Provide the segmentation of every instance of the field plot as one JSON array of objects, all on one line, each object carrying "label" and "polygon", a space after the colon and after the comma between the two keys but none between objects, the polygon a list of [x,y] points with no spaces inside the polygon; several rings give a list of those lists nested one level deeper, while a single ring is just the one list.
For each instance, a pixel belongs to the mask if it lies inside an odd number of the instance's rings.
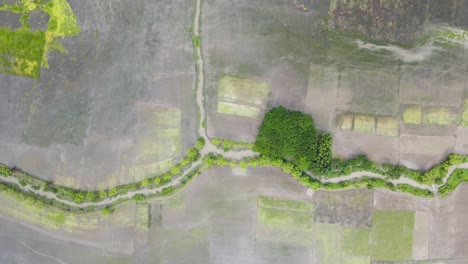
[{"label": "field plot", "polygon": [[371,229],[353,228],[343,228],[343,254],[350,256],[359,256],[363,257],[371,255]]},{"label": "field plot", "polygon": [[371,262],[370,257],[359,257],[343,255],[342,260],[342,264],[370,264]]},{"label": "field plot", "polygon": [[[400,102],[408,104],[439,105],[459,107],[462,102],[465,76],[461,70],[455,69],[444,70],[432,65],[427,67],[415,66],[403,66],[400,84]],[[454,63],[444,62],[453,67],[457,60],[456,58]],[[466,61],[464,66],[459,66],[462,68],[466,67]]]},{"label": "field plot", "polygon": [[354,118],[354,114],[343,114],[345,115],[341,115],[338,117],[338,121],[340,129],[343,130],[349,131],[353,130]]},{"label": "field plot", "polygon": [[468,126],[468,99],[464,99],[463,104],[463,109],[461,117],[460,125],[463,126]]},{"label": "field plot", "polygon": [[[324,49],[319,52],[315,51],[311,42],[324,46],[322,42],[324,38],[322,32],[329,6],[327,1],[320,1],[312,3],[304,3],[308,10],[299,10],[292,1],[274,1],[267,4],[245,0],[240,0],[235,3],[225,0],[213,2],[204,2],[201,14],[202,29],[202,51],[205,62],[205,81],[204,90],[206,94],[207,120],[208,134],[213,137],[250,141],[254,140],[263,112],[262,107],[240,102],[226,102],[220,105],[219,92],[220,81],[225,75],[246,80],[255,80],[269,83],[270,89],[265,99],[266,107],[272,107],[282,105],[295,110],[302,110],[307,97],[311,64],[315,64],[321,67],[318,63],[327,55]],[[324,122],[328,126],[327,120],[333,116],[328,114]],[[231,114],[221,114],[219,110],[226,112]],[[240,111],[240,105],[245,105]],[[322,129],[321,120],[319,124]]]},{"label": "field plot", "polygon": [[181,132],[180,128],[181,118],[181,114],[180,109],[172,107],[167,107],[155,104],[144,102],[138,102],[137,107],[137,140],[135,148],[135,156],[139,165],[135,166],[130,173],[135,181],[143,179],[148,175],[161,173],[169,169],[172,164],[173,159],[179,155],[181,151]]},{"label": "field plot", "polygon": [[398,147],[399,143],[399,139],[396,137],[383,136],[374,134],[361,133],[357,133],[350,131],[338,131],[334,133],[333,142],[333,152],[336,157],[350,158],[358,154],[366,154],[372,160],[382,163],[397,163],[399,158]]},{"label": "field plot", "polygon": [[342,253],[341,255],[342,245],[342,229],[341,225],[329,224],[322,224],[316,223],[314,229],[314,249],[313,263],[334,264],[340,264],[342,259]]},{"label": "field plot", "polygon": [[413,259],[418,260],[422,260],[427,259],[429,254],[428,250],[429,242],[429,229],[430,225],[429,214],[426,212],[416,212],[415,215],[414,236],[413,243]]},{"label": "field plot", "polygon": [[468,154],[468,127],[459,126],[457,130],[456,139],[454,150],[454,152],[464,154]]},{"label": "field plot", "polygon": [[369,70],[359,70],[346,68],[341,71],[340,82],[338,93],[338,110],[357,112],[374,115],[397,115],[399,106],[398,97],[398,84],[399,76],[397,71],[391,69]]},{"label": "field plot", "polygon": [[354,131],[358,132],[367,133],[375,133],[375,117],[371,115],[367,115],[357,114],[354,117]]},{"label": "field plot", "polygon": [[338,224],[346,227],[363,228],[370,228],[372,225],[372,212],[373,194],[372,190],[362,189],[357,190],[341,191],[340,192],[330,191],[317,191],[314,196],[314,223]]},{"label": "field plot", "polygon": [[412,259],[413,235],[415,216],[414,212],[402,211],[375,211],[373,217],[372,248],[372,260],[386,260],[390,261],[407,260]]},{"label": "field plot", "polygon": [[399,150],[402,162],[412,163],[422,169],[427,169],[436,164],[446,157],[446,155],[450,153],[455,143],[455,137],[451,136],[420,136],[404,134],[399,136]]},{"label": "field plot", "polygon": [[305,111],[311,114],[314,118],[315,125],[320,129],[329,130],[333,129],[334,114],[336,106],[336,96],[338,92],[338,81],[339,73],[337,67],[326,67],[319,65],[311,64],[310,66],[309,87],[308,85],[307,95],[304,106]]},{"label": "field plot", "polygon": [[452,226],[453,238],[452,242],[453,252],[454,257],[461,258],[468,258],[468,254],[467,250],[468,244],[468,227],[466,224],[468,220],[468,209],[467,205],[468,197],[468,184],[465,183],[459,186],[456,191],[453,195],[453,219]]},{"label": "field plot", "polygon": [[423,113],[423,123],[429,124],[442,125],[454,125],[458,123],[458,110],[444,107],[425,107]]},{"label": "field plot", "polygon": [[420,106],[406,106],[403,111],[402,118],[403,122],[409,124],[420,124],[422,121],[422,107]]},{"label": "field plot", "polygon": [[412,40],[415,33],[421,29],[425,20],[426,16],[425,12],[426,6],[424,1],[415,1],[415,3],[404,2],[392,3],[387,3],[364,0],[350,2],[345,0],[338,0],[336,1],[331,1],[329,25],[346,32],[354,33],[358,33],[377,40],[393,42],[408,42]]},{"label": "field plot", "polygon": [[226,75],[221,77],[219,82],[218,99],[218,106],[217,108],[219,113],[249,117],[254,118],[259,118],[260,111],[265,108],[270,90],[270,83],[263,81],[258,81],[250,79],[245,79],[232,76]]},{"label": "field plot", "polygon": [[278,241],[295,244],[304,245],[310,245],[312,242],[312,230],[313,220],[312,205],[307,203],[268,197],[258,197],[257,225],[256,234],[257,239],[271,241]]},{"label": "field plot", "polygon": [[377,124],[376,133],[380,135],[389,136],[398,136],[399,130],[399,122],[397,118],[393,117],[378,117],[377,120]]}]

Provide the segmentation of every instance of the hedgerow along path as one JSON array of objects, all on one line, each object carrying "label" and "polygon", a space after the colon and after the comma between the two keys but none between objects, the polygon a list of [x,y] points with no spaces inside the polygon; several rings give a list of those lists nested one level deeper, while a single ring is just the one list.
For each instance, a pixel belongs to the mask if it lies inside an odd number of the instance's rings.
[{"label": "hedgerow along path", "polygon": [[[137,197],[144,198],[151,196],[164,194],[164,190],[176,187],[183,187],[189,178],[214,164],[207,164],[207,160],[216,155],[217,164],[224,165],[238,166],[244,168],[249,166],[251,161],[255,161],[259,157],[259,153],[256,153],[249,149],[237,151],[224,151],[214,146],[211,142],[207,135],[205,123],[206,119],[205,97],[203,92],[204,82],[204,62],[201,47],[200,22],[201,0],[197,0],[196,5],[192,31],[193,45],[194,49],[196,73],[196,81],[195,85],[196,93],[196,105],[199,118],[197,123],[198,127],[198,133],[205,143],[203,147],[198,151],[199,154],[198,159],[188,165],[176,175],[167,183],[153,188],[139,184],[137,190],[131,190],[122,194],[118,194],[111,197],[107,197],[94,202],[77,202],[61,198],[54,192],[48,191],[44,188],[34,188],[11,174],[0,177],[0,181],[6,184],[7,188],[9,187],[23,194],[34,195],[50,201],[54,201],[53,205],[67,209],[86,209],[91,210],[100,209],[112,206],[120,202]],[[441,184],[435,185],[422,184],[410,178],[404,176],[397,179],[390,179],[385,175],[369,171],[361,171],[353,172],[349,174],[331,178],[325,178],[316,176],[304,171],[302,173],[314,179],[315,183],[319,183],[316,188],[326,188],[326,184],[349,183],[364,179],[379,179],[385,181],[391,185],[396,185],[401,184],[408,185],[418,190],[425,190],[437,195],[439,189],[449,181],[450,177],[455,171],[468,169],[468,161],[460,164],[451,165],[444,176]],[[73,190],[78,193],[86,191],[77,190]],[[265,165],[276,166],[273,164],[263,164]]]}]

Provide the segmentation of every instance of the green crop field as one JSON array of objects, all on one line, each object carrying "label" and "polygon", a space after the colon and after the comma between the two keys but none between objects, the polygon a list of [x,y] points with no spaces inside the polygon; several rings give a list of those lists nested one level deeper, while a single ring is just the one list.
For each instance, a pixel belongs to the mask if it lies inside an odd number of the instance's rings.
[{"label": "green crop field", "polygon": [[372,249],[372,260],[398,261],[411,259],[413,246],[413,234],[415,219],[415,213],[408,211],[375,211],[373,217]]},{"label": "green crop field", "polygon": [[219,87],[218,100],[225,102],[240,103],[252,105],[259,106],[263,107],[266,103],[266,99],[269,94],[270,90],[270,84],[267,82],[241,78],[236,77],[227,75],[221,77],[219,83]]},{"label": "green crop field", "polygon": [[270,84],[267,82],[241,78],[228,75],[223,75],[220,80],[218,87],[218,98],[217,111],[220,113],[255,118],[259,117],[260,110],[266,106],[267,101],[270,91]]},{"label": "green crop field", "polygon": [[458,113],[452,109],[443,107],[429,107],[424,109],[423,122],[427,124],[446,125],[453,125],[457,124],[458,117]]},{"label": "green crop field", "polygon": [[306,213],[289,211],[285,210],[269,208],[259,208],[258,210],[257,217],[258,223],[266,226],[272,228],[292,229],[296,229],[311,230],[313,223],[313,214],[310,212]]},{"label": "green crop field", "polygon": [[247,117],[255,118],[259,117],[260,109],[256,107],[249,106],[236,104],[227,102],[218,102],[217,111],[224,114],[235,115]]},{"label": "green crop field", "polygon": [[297,211],[310,212],[312,211],[312,204],[291,200],[269,197],[262,196],[258,198],[258,205],[262,207],[274,208],[281,209]]},{"label": "green crop field", "polygon": [[376,133],[381,135],[390,136],[398,136],[399,128],[399,126],[398,119],[394,117],[378,117],[377,122],[377,128]]},{"label": "green crop field", "polygon": [[375,133],[375,117],[371,115],[356,114],[354,118],[354,131],[366,133]]},{"label": "green crop field", "polygon": [[419,106],[413,106],[411,107],[407,107],[404,111],[402,115],[403,122],[409,124],[419,124],[421,123],[422,115],[422,108]]},{"label": "green crop field", "polygon": [[351,130],[353,129],[354,115],[350,114],[345,114],[342,118],[342,119],[340,127],[343,130]]}]

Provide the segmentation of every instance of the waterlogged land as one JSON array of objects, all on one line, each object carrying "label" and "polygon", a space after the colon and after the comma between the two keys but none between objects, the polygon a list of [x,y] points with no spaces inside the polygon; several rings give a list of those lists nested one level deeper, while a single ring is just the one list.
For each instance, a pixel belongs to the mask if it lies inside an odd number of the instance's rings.
[{"label": "waterlogged land", "polygon": [[[438,87],[463,91],[460,77],[466,69],[459,63],[464,57],[466,36],[462,30],[438,27],[423,44],[412,48],[378,43],[333,31],[326,33],[329,44],[312,42],[315,49],[323,49],[325,57],[309,57],[312,53],[301,34],[312,18],[315,30],[325,18],[318,16],[330,7],[325,4],[313,6],[295,1],[290,5],[275,2],[269,7],[253,5],[247,10],[242,2],[229,9],[242,20],[247,15],[254,21],[264,14],[265,22],[257,27],[227,21],[238,18],[210,12],[219,8],[198,0],[195,5],[184,2],[187,15],[173,32],[191,29],[191,37],[164,42],[158,35],[169,33],[157,30],[145,17],[135,24],[122,25],[111,17],[100,16],[98,11],[121,7],[103,1],[86,3],[91,19],[79,8],[77,15],[86,33],[80,43],[96,42],[88,58],[92,61],[104,60],[120,67],[103,70],[103,64],[94,67],[103,77],[96,85],[111,83],[124,85],[96,91],[86,80],[68,76],[74,82],[65,84],[71,94],[82,86],[93,92],[75,97],[77,110],[92,105],[91,113],[82,112],[81,134],[72,129],[60,133],[52,128],[67,128],[66,115],[49,130],[38,129],[44,126],[44,104],[62,98],[55,90],[46,96],[40,94],[41,85],[60,84],[55,78],[32,89],[26,129],[22,136],[25,143],[57,149],[44,160],[58,158],[61,176],[53,179],[58,186],[2,166],[0,181],[6,184],[0,200],[6,204],[1,213],[21,222],[83,245],[79,250],[89,251],[88,263],[127,263],[133,260],[94,253],[98,249],[113,254],[133,255],[138,262],[173,263],[238,263],[311,263],[358,263],[442,259],[448,263],[463,263],[466,259],[462,206],[466,201],[463,184],[449,199],[437,198],[423,199],[401,193],[407,192],[417,196],[447,196],[466,179],[468,164],[465,156],[453,155],[445,162],[426,173],[356,159],[326,175],[315,175],[299,170],[289,162],[260,158],[244,140],[250,140],[265,110],[278,104],[312,112],[320,128],[333,132],[338,137],[333,149],[340,151],[354,136],[386,142],[400,141],[400,155],[414,155],[420,144],[435,142],[443,148],[461,139],[464,134],[453,136],[455,130],[463,130],[466,106],[446,90],[438,96],[433,85],[426,96],[418,96],[417,78],[402,74],[402,67],[419,76],[429,75],[436,80],[440,73],[430,61],[446,56],[451,74],[441,79]],[[26,250],[23,262],[32,262],[33,257],[40,257],[44,263],[78,263],[75,255],[67,253],[75,244],[61,244],[62,255],[40,236],[33,239],[25,235],[9,245],[9,254],[1,254],[4,262],[18,262],[17,250]],[[104,39],[120,31],[135,32],[144,28],[144,47],[132,48],[129,57],[121,58],[114,54],[101,54],[111,44]],[[339,94],[336,117],[293,98],[326,99],[334,91]],[[143,14],[156,17],[158,21],[181,17],[170,12],[162,14],[141,4],[132,9],[127,19]],[[259,45],[220,45],[221,41],[249,44],[253,33],[262,47],[273,48],[280,56],[245,50]],[[287,10],[282,30],[271,31],[275,23],[269,13],[273,10]],[[173,96],[173,87],[189,87],[193,83],[196,91],[179,89],[195,95],[193,101]],[[93,179],[93,172],[62,161],[75,158],[90,168],[98,168],[99,180]],[[108,153],[118,153],[102,164],[94,164],[86,155],[104,158]],[[89,95],[116,102],[107,109],[97,101],[87,101]],[[170,45],[180,40],[187,52],[178,57]],[[130,130],[112,126],[112,120],[122,118]],[[344,31],[362,22],[342,23],[338,17],[333,23],[343,26]],[[32,165],[43,149],[28,158],[22,157],[22,162]],[[338,1],[333,14],[338,16],[348,8]],[[74,170],[85,175],[89,182],[76,182],[80,177],[70,175]],[[183,66],[195,57],[195,74]],[[134,40],[123,37],[116,42],[132,47]],[[113,171],[112,176],[101,177],[113,167],[120,167],[124,174]],[[129,87],[145,87],[130,96],[124,92]],[[173,63],[174,72],[165,72],[166,63]],[[151,80],[141,77],[146,72],[155,71]],[[448,61],[456,52],[461,52],[460,60]],[[142,63],[147,56],[162,62]],[[85,138],[84,147],[73,147],[71,143],[80,142]],[[283,46],[285,35],[295,46]],[[151,92],[152,84],[167,92]],[[345,191],[321,191],[320,189],[358,189]],[[162,51],[168,51],[174,61],[169,62]],[[381,71],[368,70],[381,62]],[[214,35],[214,25],[225,30]],[[426,135],[413,135],[420,127]],[[6,228],[2,234],[6,237],[13,236]],[[65,111],[69,105],[62,102],[58,104]],[[186,131],[198,133],[199,141],[192,135]],[[374,89],[377,82],[387,86]],[[438,149],[430,149],[430,153],[440,154]],[[359,68],[351,64],[357,58]],[[434,97],[440,99],[439,103],[431,102]],[[324,108],[331,106],[323,99]],[[156,46],[166,48],[154,52]],[[87,114],[92,117],[86,126]],[[97,26],[101,31],[89,31]],[[401,224],[391,219],[405,220]],[[1,226],[14,225],[6,221]],[[327,67],[317,66],[324,61]],[[79,191],[80,187],[93,191]]]},{"label": "waterlogged land", "polygon": [[[179,165],[171,165],[170,160],[138,166],[130,170],[134,179],[140,179],[149,173],[170,169],[170,173],[118,189],[113,188],[97,192],[93,191],[81,193],[71,189],[58,190],[54,187],[46,186],[38,179],[34,183],[25,175],[25,179],[14,178],[21,173],[12,174],[5,168],[3,181],[19,190],[41,197],[47,201],[55,201],[66,208],[103,208],[128,199],[141,199],[150,195],[171,193],[176,188],[185,184],[188,179],[199,173],[200,169],[215,164],[245,167],[258,165],[258,160],[244,160],[258,155],[248,149],[230,152],[228,144],[234,146],[234,141],[229,144],[217,140],[213,146],[207,134],[206,129],[207,119],[204,88],[205,82],[204,57],[202,53],[202,44],[199,26],[201,3],[197,1],[192,30],[192,39],[196,63],[196,100],[198,121],[197,125],[200,138],[200,146],[188,153]],[[398,179],[390,179],[385,170],[373,169],[358,168],[356,172],[331,179],[310,175],[314,180],[304,181],[304,175],[295,177],[310,188],[346,188],[366,185],[404,191],[426,196],[438,194],[439,188],[444,189],[443,196],[465,179],[464,172],[458,172],[455,180],[446,185],[447,181],[456,169],[460,170],[468,166],[463,157],[455,163],[445,162],[444,169],[435,168],[428,176],[430,180],[424,180],[425,174],[418,178],[401,172],[397,173]],[[139,118],[146,127],[154,122],[153,129],[170,126],[163,137],[142,139],[137,145],[138,159],[145,163],[162,159],[158,149],[163,142],[171,142],[172,147],[165,146],[166,150],[173,149],[172,159],[180,152],[177,140],[180,136],[178,124],[181,115],[180,110],[143,103],[138,103]],[[269,82],[245,79],[224,75],[219,83],[220,93],[218,107],[218,113],[244,115],[243,112],[225,112],[222,104],[228,102],[234,107],[255,107],[257,117],[266,104],[265,98],[270,92]],[[378,133],[388,136],[394,136],[396,122],[389,117],[376,118],[370,115],[346,115],[352,125],[341,125],[342,128],[350,128],[363,133]],[[426,50],[409,51],[399,47],[363,43],[358,41],[358,49],[373,51],[385,50],[392,53],[403,61],[412,62],[425,59],[428,55]],[[435,109],[424,111],[424,116],[416,120],[411,108],[402,116],[410,123],[424,122],[444,125],[447,119],[457,119]],[[446,41],[464,41],[466,37],[463,31],[452,31],[448,34],[442,29],[437,30],[429,45]],[[73,31],[68,24],[56,27],[64,32]],[[260,85],[258,95],[249,94],[250,90]],[[261,165],[285,166],[268,160]],[[415,58],[407,58],[407,54],[415,54]],[[220,155],[213,161],[212,154]],[[223,146],[224,152],[214,146]],[[438,50],[431,46],[430,53]],[[159,112],[155,115],[146,109]],[[374,181],[367,182],[368,178],[382,181]],[[56,183],[61,183],[60,179],[56,179]],[[151,121],[155,116],[157,121]],[[174,119],[174,114],[179,117]],[[73,17],[72,13],[67,15]]]}]

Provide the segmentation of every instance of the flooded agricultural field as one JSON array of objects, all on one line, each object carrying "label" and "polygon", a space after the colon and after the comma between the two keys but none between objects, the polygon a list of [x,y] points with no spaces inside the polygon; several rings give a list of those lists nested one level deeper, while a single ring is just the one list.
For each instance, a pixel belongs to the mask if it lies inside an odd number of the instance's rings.
[{"label": "flooded agricultural field", "polygon": [[[464,263],[468,261],[465,217],[468,185],[463,185],[451,196],[445,199],[433,198],[415,198],[409,195],[382,190],[359,189],[344,191],[310,191],[276,169],[265,168],[251,169],[241,173],[228,167],[215,167],[204,172],[187,187],[169,198],[141,203],[127,202],[116,207],[116,211],[109,216],[94,214],[75,216],[89,219],[81,225],[73,225],[73,216],[66,215],[64,221],[54,226],[46,223],[42,211],[42,218],[35,219],[34,215],[39,213],[27,208],[10,206],[17,211],[29,212],[28,217],[18,220],[1,219],[0,239],[2,263],[83,263],[83,256],[88,263],[301,263]],[[13,210],[6,213],[2,211],[2,215],[13,217]],[[3,205],[8,200],[1,197]]]}]

